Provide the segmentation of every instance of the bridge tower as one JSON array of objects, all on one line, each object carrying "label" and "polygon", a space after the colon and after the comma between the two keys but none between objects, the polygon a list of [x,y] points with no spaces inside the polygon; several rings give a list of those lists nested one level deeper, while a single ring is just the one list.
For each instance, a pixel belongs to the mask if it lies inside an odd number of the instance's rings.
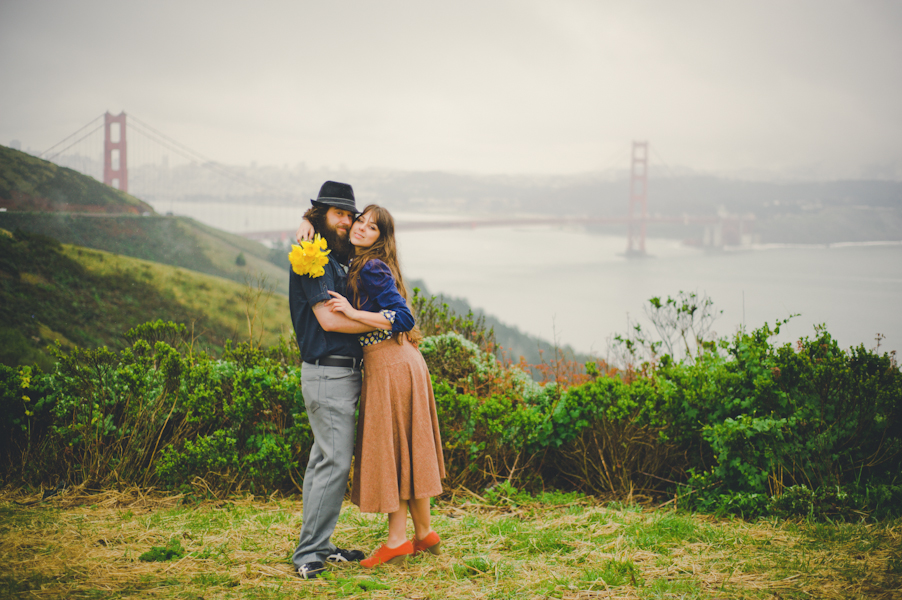
[{"label": "bridge tower", "polygon": [[626,252],[627,256],[646,256],[645,246],[646,234],[647,205],[648,150],[648,142],[641,142],[633,141],[632,155],[628,233],[628,246]]},{"label": "bridge tower", "polygon": [[[123,110],[119,115],[115,116],[108,112],[105,113],[104,120],[105,139],[104,144],[104,184],[115,187],[124,192],[128,192],[127,148],[126,139],[126,115]],[[117,127],[118,133],[116,141],[113,140],[112,132],[114,123]],[[116,168],[114,168],[114,150],[118,156]]]}]

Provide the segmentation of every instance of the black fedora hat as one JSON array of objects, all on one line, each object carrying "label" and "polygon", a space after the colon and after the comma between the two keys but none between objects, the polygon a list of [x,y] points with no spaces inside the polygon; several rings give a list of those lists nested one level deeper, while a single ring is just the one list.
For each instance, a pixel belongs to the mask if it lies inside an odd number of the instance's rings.
[{"label": "black fedora hat", "polygon": [[354,193],[351,185],[332,181],[326,181],[321,187],[318,196],[316,200],[310,199],[313,205],[320,205],[331,206],[352,212],[357,215],[359,212],[356,208]]}]

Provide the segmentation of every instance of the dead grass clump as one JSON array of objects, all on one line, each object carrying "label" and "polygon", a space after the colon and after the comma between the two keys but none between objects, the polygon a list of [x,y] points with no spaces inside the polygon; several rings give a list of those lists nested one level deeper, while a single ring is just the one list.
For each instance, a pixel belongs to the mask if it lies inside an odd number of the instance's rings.
[{"label": "dead grass clump", "polygon": [[22,490],[7,489],[0,492],[0,502],[9,502],[32,505],[45,504],[63,509],[89,505],[99,508],[139,508],[143,509],[156,508],[171,508],[179,505],[183,500],[184,494],[172,494],[149,488],[142,488],[131,486],[122,490],[91,490],[82,484],[65,488],[58,493],[44,499],[44,491],[29,493]]}]

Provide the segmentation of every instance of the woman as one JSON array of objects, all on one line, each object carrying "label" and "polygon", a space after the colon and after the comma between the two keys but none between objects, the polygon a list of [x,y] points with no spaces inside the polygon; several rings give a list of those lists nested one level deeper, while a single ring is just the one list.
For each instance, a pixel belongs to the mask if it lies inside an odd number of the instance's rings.
[{"label": "woman", "polygon": [[[350,239],[354,252],[348,275],[349,300],[334,291],[328,304],[332,310],[379,329],[359,337],[364,351],[364,379],[360,402],[355,453],[352,500],[364,512],[388,513],[388,539],[374,554],[360,563],[366,567],[399,562],[422,551],[438,554],[441,540],[430,524],[430,498],[442,492],[441,480],[445,475],[436,408],[428,370],[423,358],[415,345],[421,338],[407,301],[407,293],[398,264],[393,219],[386,209],[370,204],[351,226]],[[411,541],[406,538],[406,515],[409,510],[416,535]]]}]

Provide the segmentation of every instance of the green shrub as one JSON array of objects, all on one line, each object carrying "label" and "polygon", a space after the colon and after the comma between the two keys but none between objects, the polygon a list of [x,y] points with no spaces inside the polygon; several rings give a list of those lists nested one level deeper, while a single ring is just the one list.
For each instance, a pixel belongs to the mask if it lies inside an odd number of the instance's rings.
[{"label": "green shrub", "polygon": [[654,493],[666,489],[685,466],[685,457],[668,437],[669,429],[665,408],[651,381],[639,378],[628,385],[618,378],[595,378],[595,380],[566,390],[553,410],[552,417],[541,424],[537,443],[552,450],[550,463],[553,467],[553,481],[559,485],[598,494],[635,492]]},{"label": "green shrub", "polygon": [[779,331],[780,321],[773,330],[766,325],[749,333],[739,332],[729,344],[723,343],[724,356],[709,350],[692,364],[676,363],[663,366],[655,373],[657,387],[664,393],[673,441],[681,445],[690,459],[686,478],[694,493],[686,499],[696,508],[719,510],[740,504],[736,495],[750,495],[741,512],[765,510],[768,498],[782,496],[783,490],[795,486],[824,490],[856,486],[863,482],[873,485],[899,485],[902,468],[902,431],[900,425],[902,402],[902,375],[890,354],[881,356],[860,346],[844,352],[822,326],[816,329],[816,336],[774,348],[768,339]]},{"label": "green shrub", "polygon": [[470,311],[464,316],[458,315],[445,303],[439,305],[435,296],[425,297],[420,295],[420,288],[414,288],[411,303],[417,323],[424,336],[431,337],[453,332],[473,343],[484,352],[494,353],[496,349],[494,330],[490,328],[486,329],[484,316],[477,317]]},{"label": "green shrub", "polygon": [[234,351],[244,362],[213,359],[203,353],[193,354],[186,343],[180,343],[182,352],[169,344],[184,334],[184,327],[156,321],[130,331],[125,335],[133,344],[118,354],[105,349],[64,352],[57,347],[58,368],[47,376],[26,367],[0,370],[0,411],[6,431],[2,469],[2,479],[34,483],[60,477],[98,487],[121,481],[143,485],[163,484],[174,490],[199,478],[205,479],[204,486],[226,491],[244,487],[260,491],[292,488],[299,479],[298,465],[304,463],[312,441],[303,408],[298,368],[239,345]]},{"label": "green shrub", "polygon": [[[538,384],[518,366],[502,365],[485,345],[486,332],[467,320],[468,335],[449,330],[423,339],[420,348],[432,375],[449,487],[482,490],[492,502],[513,503],[524,493],[556,489],[598,494],[676,495],[679,506],[726,514],[842,519],[899,516],[902,507],[902,374],[893,357],[857,347],[843,352],[823,327],[794,344],[774,345],[771,340],[784,321],[712,343],[702,340],[691,360],[676,361],[664,353],[638,370],[615,372],[588,369],[592,380],[578,385]],[[121,482],[219,493],[299,489],[312,440],[301,393],[298,350],[283,340],[273,348],[227,343],[221,359],[194,351],[184,326],[158,321],[136,327],[124,335],[131,345],[120,351],[55,348],[57,366],[51,373],[32,366],[0,367],[0,483],[83,482],[99,487]],[[458,322],[438,311],[433,317],[435,327],[450,327]]]}]

